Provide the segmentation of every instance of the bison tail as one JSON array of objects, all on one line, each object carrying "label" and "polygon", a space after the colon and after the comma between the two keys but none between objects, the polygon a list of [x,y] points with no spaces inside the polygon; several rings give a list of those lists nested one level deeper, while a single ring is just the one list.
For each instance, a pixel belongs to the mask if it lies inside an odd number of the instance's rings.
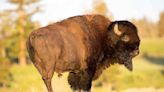
[{"label": "bison tail", "polygon": [[34,60],[34,57],[35,53],[34,49],[32,45],[32,39],[29,37],[26,42],[26,45],[29,56],[32,61]]}]

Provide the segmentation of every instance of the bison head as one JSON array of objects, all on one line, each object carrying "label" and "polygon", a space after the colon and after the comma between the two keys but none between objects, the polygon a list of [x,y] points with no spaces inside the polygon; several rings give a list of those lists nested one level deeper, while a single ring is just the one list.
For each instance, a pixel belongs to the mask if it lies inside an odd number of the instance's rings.
[{"label": "bison head", "polygon": [[108,47],[110,51],[108,52],[110,56],[110,57],[115,58],[113,59],[117,62],[115,63],[123,64],[130,70],[134,69],[133,68],[132,62],[132,58],[139,54],[139,48],[140,40],[138,35],[136,26],[130,22],[126,21],[114,21],[116,22],[112,22],[112,23],[108,28],[109,32],[108,30]]}]

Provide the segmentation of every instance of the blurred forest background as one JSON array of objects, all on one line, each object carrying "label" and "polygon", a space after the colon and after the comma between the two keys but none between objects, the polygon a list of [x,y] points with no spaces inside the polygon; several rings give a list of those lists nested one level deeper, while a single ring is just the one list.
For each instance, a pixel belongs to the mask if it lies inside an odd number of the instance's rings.
[{"label": "blurred forest background", "polygon": [[[40,22],[32,20],[32,16],[40,12],[44,12],[41,5],[37,4],[41,0],[5,0],[16,7],[12,9],[6,9],[0,12],[0,92],[46,92],[46,88],[39,74],[32,64],[28,56],[25,43],[28,36],[30,32],[37,28],[41,27]],[[145,17],[141,19],[130,19],[137,27],[139,31],[139,35],[141,39],[140,51],[140,55],[135,58],[133,63],[134,67],[134,71],[130,72],[122,66],[116,64],[107,69],[99,79],[93,83],[94,87],[92,88],[93,92],[164,92],[164,11],[159,14],[159,21],[155,22],[151,21]],[[93,6],[91,10],[87,10],[83,13],[86,14],[91,13],[89,14],[95,13],[104,15],[113,21],[114,17],[103,0],[92,0]],[[71,91],[67,82],[67,72],[63,77],[59,78],[55,75],[53,81],[53,87],[56,92],[71,92]]]}]

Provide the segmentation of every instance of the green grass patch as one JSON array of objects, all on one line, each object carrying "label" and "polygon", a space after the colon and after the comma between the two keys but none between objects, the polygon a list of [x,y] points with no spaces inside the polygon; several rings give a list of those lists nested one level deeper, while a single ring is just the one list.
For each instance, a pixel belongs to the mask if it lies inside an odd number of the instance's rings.
[{"label": "green grass patch", "polygon": [[142,41],[141,39],[140,50],[141,48],[141,53],[150,53],[163,54],[164,52],[164,39],[143,39]]},{"label": "green grass patch", "polygon": [[40,76],[36,69],[31,65],[29,65],[25,67],[21,67],[17,65],[14,65],[13,67],[12,65],[11,72],[13,76],[14,81],[11,82],[11,88],[8,88],[12,91],[10,92],[16,92],[16,91],[13,90],[17,90],[17,92],[24,92],[29,92],[33,90],[37,90],[37,92],[42,92],[40,91],[44,90],[42,85],[44,85]]}]

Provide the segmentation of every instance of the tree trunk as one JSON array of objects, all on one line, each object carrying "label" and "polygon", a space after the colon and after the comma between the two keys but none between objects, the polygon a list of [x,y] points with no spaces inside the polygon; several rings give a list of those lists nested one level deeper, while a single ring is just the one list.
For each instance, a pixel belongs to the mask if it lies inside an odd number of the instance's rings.
[{"label": "tree trunk", "polygon": [[23,36],[24,35],[20,35],[20,42],[19,55],[19,63],[21,66],[25,66],[26,64],[26,58],[25,51],[26,47],[25,44],[25,40]]},{"label": "tree trunk", "polygon": [[20,43],[19,48],[19,63],[21,66],[25,66],[26,64],[26,56],[25,52],[26,48],[24,35],[25,33],[25,29],[24,28],[26,24],[25,18],[26,16],[25,17],[25,12],[23,8],[23,3],[20,3],[19,7],[18,8],[19,19],[18,20],[18,27],[20,35],[19,33],[20,37],[19,38]]}]

